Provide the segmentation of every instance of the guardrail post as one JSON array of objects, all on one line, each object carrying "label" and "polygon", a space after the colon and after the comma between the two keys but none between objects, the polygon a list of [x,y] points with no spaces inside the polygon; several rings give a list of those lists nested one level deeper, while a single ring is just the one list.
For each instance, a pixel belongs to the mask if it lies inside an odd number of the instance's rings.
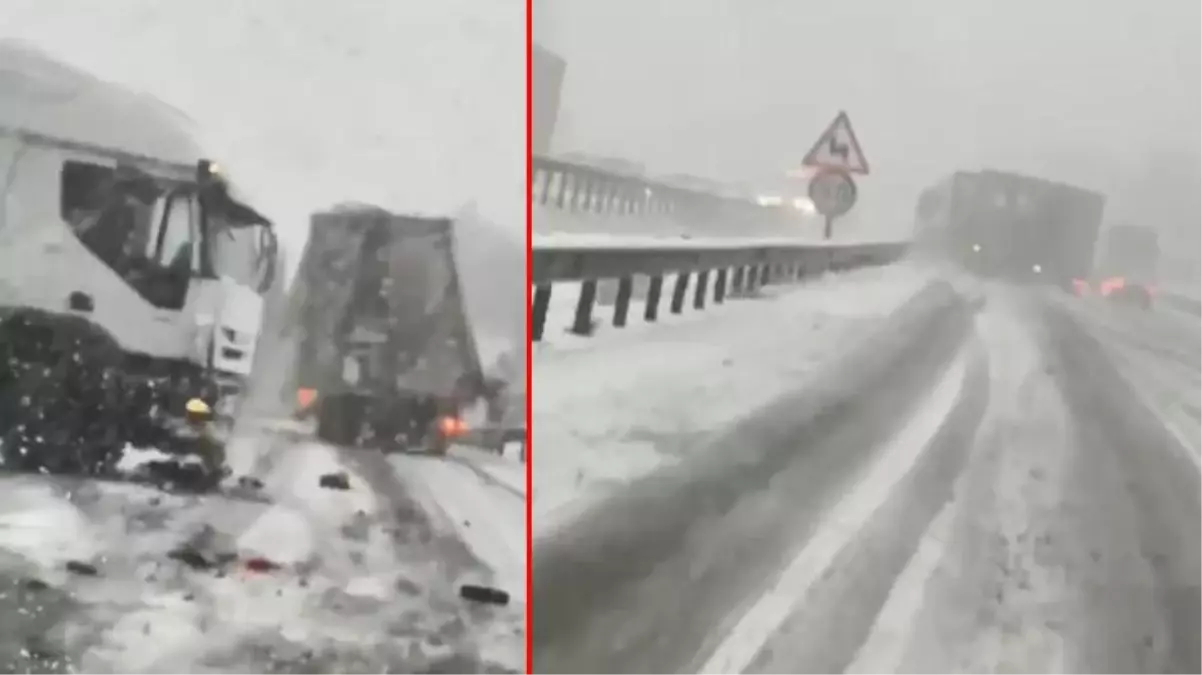
[{"label": "guardrail post", "polygon": [[759,270],[761,276],[760,281],[760,286],[766,286],[771,283],[770,274],[771,269],[771,265],[765,264]]},{"label": "guardrail post", "polygon": [[746,275],[744,266],[741,265],[734,268],[732,283],[732,293],[737,296],[743,293],[745,285],[745,277]]},{"label": "guardrail post", "polygon": [[633,289],[633,281],[631,276],[625,276],[619,279],[612,323],[616,327],[620,328],[625,326],[627,322],[627,316]]},{"label": "guardrail post", "polygon": [[759,268],[753,265],[750,265],[745,268],[745,293],[748,295],[755,293],[757,289],[759,280]]},{"label": "guardrail post", "polygon": [[531,315],[531,335],[532,341],[540,341],[543,337],[547,312],[552,291],[552,285],[550,284],[536,286],[532,302]]},{"label": "guardrail post", "polygon": [[603,214],[610,215],[613,210],[614,184],[610,181],[606,181],[602,184],[601,193],[601,197],[598,211]]},{"label": "guardrail post", "polygon": [[555,192],[555,204],[557,208],[564,209],[568,191],[568,185],[570,181],[570,175],[565,172],[559,172],[557,184]]},{"label": "guardrail post", "polygon": [[694,294],[693,305],[695,309],[700,310],[704,309],[705,305],[706,294],[708,289],[708,284],[709,270],[702,270],[698,272],[696,286],[694,290]]},{"label": "guardrail post", "polygon": [[674,314],[680,314],[682,311],[690,274],[687,272],[680,272],[677,276],[675,283],[671,300],[670,311]]},{"label": "guardrail post", "polygon": [[720,304],[724,303],[727,280],[727,276],[728,272],[727,268],[722,268],[717,270],[714,288],[714,303]]},{"label": "guardrail post", "polygon": [[589,278],[582,283],[571,333],[582,336],[588,336],[592,334],[592,311],[597,289],[597,281]]},{"label": "guardrail post", "polygon": [[645,301],[645,308],[644,317],[647,322],[654,322],[657,320],[658,310],[662,293],[663,281],[662,275],[656,275],[651,277],[649,283]]},{"label": "guardrail post", "polygon": [[576,176],[573,181],[572,208],[573,211],[588,211],[590,192],[590,180],[588,176]]}]

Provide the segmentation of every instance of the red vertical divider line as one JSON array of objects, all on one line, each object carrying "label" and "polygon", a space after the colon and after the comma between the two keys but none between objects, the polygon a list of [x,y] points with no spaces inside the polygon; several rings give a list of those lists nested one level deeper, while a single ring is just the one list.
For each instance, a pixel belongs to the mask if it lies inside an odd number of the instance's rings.
[{"label": "red vertical divider line", "polygon": [[531,335],[532,309],[530,302],[530,290],[533,282],[532,257],[532,197],[533,163],[532,62],[533,37],[532,0],[525,1],[526,70],[525,74],[526,102],[526,179],[525,183],[526,227],[526,267],[527,287],[525,291],[527,339],[526,352],[526,425],[525,448],[526,473],[526,590],[525,671],[530,674],[533,670],[532,643],[532,604],[533,570],[532,463],[533,459],[532,436],[532,363],[533,355]]}]

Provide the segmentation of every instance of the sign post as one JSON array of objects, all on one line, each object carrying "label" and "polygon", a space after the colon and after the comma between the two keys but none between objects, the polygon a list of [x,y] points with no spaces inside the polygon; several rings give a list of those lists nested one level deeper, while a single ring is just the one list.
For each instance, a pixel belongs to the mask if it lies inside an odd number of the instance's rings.
[{"label": "sign post", "polygon": [[826,129],[802,160],[802,166],[818,169],[809,182],[808,194],[816,210],[825,217],[824,238],[830,239],[833,232],[833,221],[851,210],[858,198],[858,190],[851,174],[868,175],[869,166],[853,130],[847,112],[840,111],[833,122]]}]

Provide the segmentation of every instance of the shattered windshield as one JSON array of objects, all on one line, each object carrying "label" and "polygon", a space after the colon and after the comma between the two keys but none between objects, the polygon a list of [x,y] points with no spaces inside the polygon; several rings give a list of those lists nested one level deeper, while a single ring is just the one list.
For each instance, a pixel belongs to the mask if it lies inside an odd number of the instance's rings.
[{"label": "shattered windshield", "polygon": [[232,222],[221,214],[210,214],[207,220],[209,226],[207,243],[214,272],[219,276],[230,278],[236,282],[257,291],[266,291],[271,284],[273,271],[269,258],[276,253],[269,225],[250,225]]}]

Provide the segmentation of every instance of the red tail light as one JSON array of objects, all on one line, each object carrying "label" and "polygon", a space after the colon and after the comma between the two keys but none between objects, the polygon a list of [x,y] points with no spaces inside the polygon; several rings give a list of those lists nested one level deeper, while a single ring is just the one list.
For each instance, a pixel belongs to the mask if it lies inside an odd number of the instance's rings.
[{"label": "red tail light", "polygon": [[462,420],[456,417],[450,416],[444,416],[438,420],[438,428],[440,433],[447,438],[453,438],[461,436],[467,432],[467,424]]},{"label": "red tail light", "polygon": [[1112,293],[1123,289],[1126,285],[1126,280],[1122,277],[1111,277],[1103,280],[1099,285],[1099,293],[1104,297],[1108,296]]}]

